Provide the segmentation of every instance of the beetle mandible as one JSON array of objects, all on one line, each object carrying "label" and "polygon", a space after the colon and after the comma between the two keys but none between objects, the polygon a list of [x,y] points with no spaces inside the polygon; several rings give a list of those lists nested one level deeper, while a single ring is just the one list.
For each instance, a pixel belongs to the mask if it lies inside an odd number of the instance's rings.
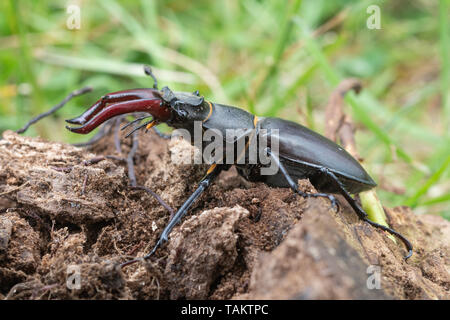
[{"label": "beetle mandible", "polygon": [[[148,129],[163,122],[171,127],[186,129],[191,132],[196,121],[200,121],[203,129],[214,129],[222,132],[228,129],[254,130],[257,137],[264,128],[265,134],[270,135],[273,129],[278,129],[279,153],[272,152],[269,143],[264,152],[276,165],[278,170],[272,175],[264,175],[260,174],[261,164],[234,163],[239,174],[249,181],[261,181],[273,187],[288,187],[302,197],[327,197],[335,208],[336,198],[329,193],[340,193],[354,210],[360,219],[397,237],[404,243],[408,250],[407,259],[412,255],[412,245],[404,236],[392,229],[369,220],[367,214],[354,199],[351,195],[374,188],[376,183],[356,160],[340,146],[321,135],[296,123],[278,118],[268,117],[258,117],[239,108],[206,101],[199,93],[173,92],[167,86],[158,91],[157,81],[150,68],[144,67],[145,72],[154,79],[154,88],[135,89],[120,91],[106,94],[80,116],[66,121],[79,127],[66,127],[73,132],[83,134],[90,132],[112,117],[135,112],[145,112],[150,114],[152,119],[135,128],[133,131],[144,127]],[[153,249],[144,257],[125,262],[122,267],[149,257],[165,242],[174,227],[188,211],[191,206],[210,185],[222,170],[227,170],[231,164],[213,163],[209,168],[195,191],[182,205],[166,226]],[[305,193],[298,188],[296,180],[307,178],[320,193]],[[233,143],[238,144],[236,139]]]}]

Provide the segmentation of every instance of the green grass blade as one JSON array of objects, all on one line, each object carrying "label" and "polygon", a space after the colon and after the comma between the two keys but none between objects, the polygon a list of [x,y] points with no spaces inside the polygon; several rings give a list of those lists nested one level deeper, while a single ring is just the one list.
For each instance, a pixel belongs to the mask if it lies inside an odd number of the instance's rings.
[{"label": "green grass blade", "polygon": [[420,203],[416,206],[429,206],[443,203],[448,202],[450,202],[450,194],[446,194],[426,200],[421,203]]},{"label": "green grass blade", "polygon": [[166,48],[155,41],[137,20],[115,1],[111,0],[107,1],[104,0],[99,2],[105,10],[118,19],[150,57],[161,59],[177,65],[199,76],[207,86],[209,86],[214,97],[218,100],[226,103],[227,101],[226,95],[217,77],[209,69],[199,62],[174,50]]},{"label": "green grass blade", "polygon": [[[99,58],[94,56],[91,57],[87,56],[73,56],[57,52],[56,50],[50,51],[38,50],[35,54],[36,58],[44,62],[49,64],[62,66],[81,70],[85,70],[95,72],[101,72],[123,76],[136,77],[149,77],[144,74],[142,64],[132,63],[128,63],[116,60]],[[168,70],[152,67],[160,80],[186,84],[196,84],[196,77],[189,73]]]},{"label": "green grass blade", "polygon": [[447,135],[450,136],[450,41],[449,26],[448,22],[449,18],[449,6],[450,0],[440,0],[439,9],[440,15],[439,19],[440,23],[440,36],[441,58],[442,69],[441,74],[442,105],[443,105],[445,119],[444,124],[445,128],[447,128]]},{"label": "green grass blade", "polygon": [[[346,96],[346,100],[351,106],[356,119],[360,121],[382,141],[384,142],[389,149],[393,145],[396,151],[399,156],[408,163],[412,163],[411,157],[405,152],[401,146],[390,138],[388,134],[379,127],[365,111],[361,106],[360,100],[355,96],[353,92],[349,92]],[[311,55],[318,63],[320,67],[325,74],[327,80],[335,87],[339,84],[342,78],[333,68],[317,43],[311,36],[307,28],[301,20],[297,19],[295,20],[301,29],[303,37],[305,42],[305,46]]]},{"label": "green grass blade", "polygon": [[[274,80],[278,74],[278,70],[282,55],[286,47],[294,25],[292,20],[293,16],[297,13],[300,7],[302,0],[295,0],[292,6],[289,6],[289,2],[286,2],[287,10],[287,15],[284,21],[284,25],[278,38],[279,40],[275,48],[273,56],[273,62],[268,71],[264,79],[261,84],[256,91],[256,98],[258,99],[267,88],[270,82]],[[250,110],[251,113],[256,113],[253,107]]]},{"label": "green grass blade", "polygon": [[450,165],[450,156],[448,156],[436,172],[425,182],[423,186],[416,191],[410,198],[405,201],[405,205],[407,205],[413,207],[417,206],[420,197],[424,195],[429,189],[432,186],[438,181],[448,168]]}]

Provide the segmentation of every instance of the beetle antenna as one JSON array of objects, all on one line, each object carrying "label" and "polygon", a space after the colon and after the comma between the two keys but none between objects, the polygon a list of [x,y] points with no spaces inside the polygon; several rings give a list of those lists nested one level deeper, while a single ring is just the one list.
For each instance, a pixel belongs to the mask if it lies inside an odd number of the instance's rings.
[{"label": "beetle antenna", "polygon": [[152,70],[150,66],[145,65],[144,68],[144,70],[145,74],[153,78],[154,82],[153,88],[156,89],[158,89],[158,82],[154,74],[153,74]]},{"label": "beetle antenna", "polygon": [[136,127],[129,133],[124,137],[127,138],[135,132],[144,127],[148,124],[152,122],[154,120],[149,120],[151,121],[146,121],[146,122]]},{"label": "beetle antenna", "polygon": [[152,118],[152,116],[142,116],[144,117],[140,117],[129,122],[122,127],[121,130],[123,130],[130,126],[131,125],[137,122],[139,122],[144,119],[148,118]]}]

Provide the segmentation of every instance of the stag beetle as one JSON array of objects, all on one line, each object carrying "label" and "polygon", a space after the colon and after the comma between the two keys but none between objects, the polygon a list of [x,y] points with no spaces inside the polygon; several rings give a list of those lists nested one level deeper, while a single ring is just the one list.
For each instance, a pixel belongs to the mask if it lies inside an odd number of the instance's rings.
[{"label": "stag beetle", "polygon": [[[278,118],[266,117],[258,117],[236,107],[211,102],[204,99],[199,93],[173,92],[167,86],[158,91],[157,80],[147,66],[144,71],[155,80],[153,89],[136,89],[120,91],[105,95],[80,116],[66,121],[80,127],[65,127],[74,133],[87,134],[109,119],[119,115],[136,112],[148,112],[152,119],[136,127],[133,131],[145,127],[149,129],[162,122],[174,128],[183,128],[193,132],[194,121],[201,121],[202,129],[214,129],[220,131],[236,128],[256,130],[256,136],[264,129],[278,129],[279,153],[271,152],[270,143],[264,152],[277,166],[277,172],[272,175],[260,175],[261,164],[234,163],[239,174],[249,181],[261,181],[273,187],[286,187],[303,197],[326,197],[331,201],[332,207],[336,207],[336,199],[331,193],[340,193],[355,211],[360,219],[397,237],[404,243],[408,250],[405,260],[412,255],[412,245],[405,237],[392,229],[369,220],[366,213],[350,195],[374,188],[377,185],[356,159],[337,144],[317,133],[296,123]],[[188,211],[191,206],[210,185],[222,170],[227,169],[232,165],[213,163],[209,168],[195,191],[182,205],[166,226],[153,249],[145,257],[125,262],[123,266],[148,258],[165,242],[174,227]],[[307,193],[299,190],[296,180],[307,178],[322,193]],[[149,117],[138,118],[131,122],[136,122]]]}]

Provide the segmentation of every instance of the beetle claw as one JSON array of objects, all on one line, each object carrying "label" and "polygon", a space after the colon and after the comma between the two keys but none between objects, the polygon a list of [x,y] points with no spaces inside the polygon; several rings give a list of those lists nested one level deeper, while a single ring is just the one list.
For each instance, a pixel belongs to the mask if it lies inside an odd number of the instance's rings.
[{"label": "beetle claw", "polygon": [[405,261],[409,259],[412,255],[413,254],[413,250],[411,248],[410,250],[409,248],[408,253],[404,258]]},{"label": "beetle claw", "polygon": [[[340,208],[339,203],[335,197],[334,195],[323,193],[300,193],[303,197],[309,197],[307,198],[314,197],[314,198],[321,197],[326,197],[331,203],[331,205],[334,211],[338,212]],[[296,192],[299,193],[298,191]]]},{"label": "beetle claw", "polygon": [[78,133],[77,132],[78,127],[71,127],[67,125],[66,124],[65,128],[72,132]]},{"label": "beetle claw", "polygon": [[335,212],[338,212],[339,210],[339,204],[337,200],[333,195],[329,195],[328,199],[330,200],[331,204],[332,207]]},{"label": "beetle claw", "polygon": [[64,120],[68,123],[72,124],[81,125],[83,124],[83,121],[78,117],[74,117],[76,118],[68,119]]}]

